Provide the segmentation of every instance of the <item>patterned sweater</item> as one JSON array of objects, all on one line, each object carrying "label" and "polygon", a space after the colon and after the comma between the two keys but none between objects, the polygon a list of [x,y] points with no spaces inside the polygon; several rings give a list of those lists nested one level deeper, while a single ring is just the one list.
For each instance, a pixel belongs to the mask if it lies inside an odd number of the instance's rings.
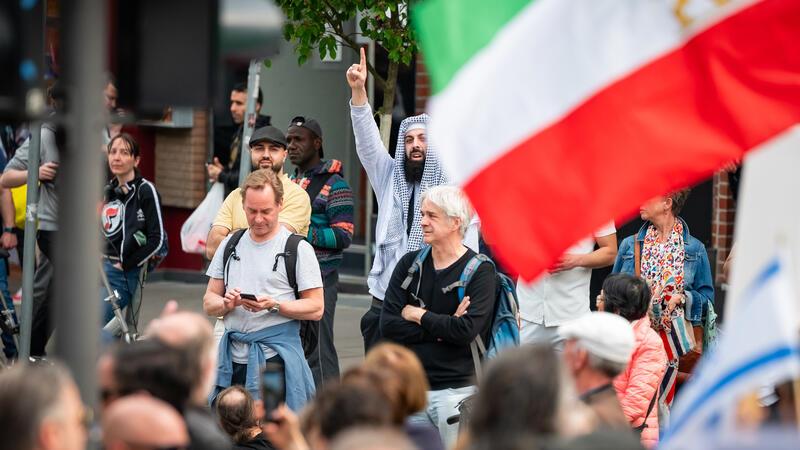
[{"label": "patterned sweater", "polygon": [[342,163],[337,160],[324,161],[300,175],[298,168],[289,178],[306,190],[312,179],[317,176],[327,177],[327,181],[316,198],[311,199],[312,212],[311,221],[307,238],[314,248],[323,276],[338,268],[342,260],[342,251],[351,244],[354,230],[354,202],[352,190],[342,176]]}]

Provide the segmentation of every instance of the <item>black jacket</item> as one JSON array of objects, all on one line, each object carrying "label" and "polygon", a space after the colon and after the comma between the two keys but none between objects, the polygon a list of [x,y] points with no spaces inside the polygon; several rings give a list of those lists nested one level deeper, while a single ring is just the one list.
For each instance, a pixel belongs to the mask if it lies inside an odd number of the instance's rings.
[{"label": "black jacket", "polygon": [[464,294],[470,297],[470,305],[466,314],[458,318],[453,316],[459,305],[457,288],[443,294],[443,289],[458,280],[470,259],[477,254],[473,250],[468,250],[461,258],[447,268],[435,271],[432,256],[428,256],[422,266],[422,278],[418,297],[424,301],[428,312],[423,315],[421,325],[405,320],[400,313],[406,304],[419,306],[412,296],[419,282],[419,273],[415,274],[407,291],[402,289],[401,285],[418,252],[409,252],[396,265],[384,300],[380,321],[383,337],[408,347],[418,356],[425,370],[432,390],[463,387],[474,384],[475,373],[470,344],[478,334],[487,342],[494,312],[496,279],[494,268],[488,263],[481,264],[473,276]]},{"label": "black jacket", "polygon": [[127,195],[122,192],[116,179],[112,180],[106,188],[104,203],[101,213],[101,224],[106,243],[104,254],[119,259],[123,269],[126,271],[143,265],[162,248],[165,242],[165,234],[160,204],[160,197],[153,184],[137,174],[136,178],[127,184],[128,188]]}]

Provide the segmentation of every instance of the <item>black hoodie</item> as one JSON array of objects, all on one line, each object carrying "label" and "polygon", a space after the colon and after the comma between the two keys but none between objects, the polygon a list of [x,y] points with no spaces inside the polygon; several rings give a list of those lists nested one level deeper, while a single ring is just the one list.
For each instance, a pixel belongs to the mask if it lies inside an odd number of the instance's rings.
[{"label": "black hoodie", "polygon": [[123,270],[127,271],[143,265],[163,247],[166,238],[160,206],[160,197],[153,184],[137,174],[136,178],[127,184],[128,190],[127,194],[123,193],[116,178],[112,180],[106,188],[104,204],[101,213],[101,224],[106,244],[103,254],[119,259]]}]

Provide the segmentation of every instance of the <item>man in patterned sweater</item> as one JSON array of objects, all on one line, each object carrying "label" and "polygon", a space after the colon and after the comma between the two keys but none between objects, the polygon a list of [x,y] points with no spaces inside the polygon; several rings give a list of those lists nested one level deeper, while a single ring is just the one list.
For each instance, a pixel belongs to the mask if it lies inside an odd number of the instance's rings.
[{"label": "man in patterned sweater", "polygon": [[299,116],[292,119],[287,132],[288,157],[297,168],[290,178],[309,193],[312,209],[311,221],[307,237],[315,251],[323,277],[325,306],[323,318],[319,323],[320,335],[318,349],[307,358],[318,387],[323,381],[339,378],[338,356],[334,345],[333,326],[337,298],[338,268],[341,263],[343,250],[350,245],[354,231],[353,218],[354,203],[352,190],[342,176],[342,163],[337,160],[323,160],[322,129],[316,120]]}]

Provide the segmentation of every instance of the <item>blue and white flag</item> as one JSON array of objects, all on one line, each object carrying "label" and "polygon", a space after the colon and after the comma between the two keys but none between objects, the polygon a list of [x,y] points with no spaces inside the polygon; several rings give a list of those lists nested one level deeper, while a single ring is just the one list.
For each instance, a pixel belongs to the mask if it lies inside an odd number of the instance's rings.
[{"label": "blue and white flag", "polygon": [[768,261],[737,303],[737,308],[725,324],[725,331],[715,350],[704,356],[689,384],[684,387],[677,398],[671,414],[670,421],[658,449],[685,449],[710,448],[724,439],[724,435],[730,432],[739,400],[745,395],[765,385],[770,385],[800,377],[800,340],[797,301],[786,256],[780,254]]}]

